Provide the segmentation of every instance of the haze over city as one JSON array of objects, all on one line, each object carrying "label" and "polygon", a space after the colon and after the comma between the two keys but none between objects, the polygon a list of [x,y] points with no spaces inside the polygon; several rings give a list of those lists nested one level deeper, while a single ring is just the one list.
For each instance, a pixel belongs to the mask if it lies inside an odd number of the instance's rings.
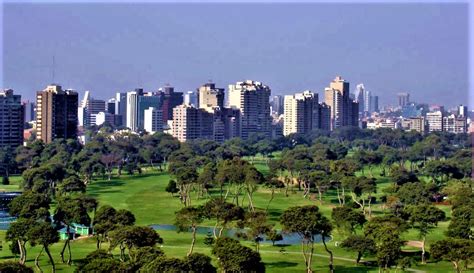
[{"label": "haze over city", "polygon": [[[211,79],[221,88],[245,79],[261,81],[272,88],[272,94],[289,94],[309,89],[322,95],[325,87],[337,75],[341,75],[351,83],[350,89],[353,93],[357,84],[363,83],[367,89],[379,96],[381,105],[396,104],[396,93],[409,91],[413,101],[454,106],[466,102],[468,98],[468,12],[467,4],[291,4],[144,4],[96,4],[88,3],[62,4],[44,3],[40,4],[8,3],[3,6],[3,87],[13,89],[25,99],[34,100],[34,93],[53,81],[67,88],[72,88],[81,93],[89,89],[94,97],[104,99],[114,96],[115,92],[126,92],[142,86],[146,91],[155,91],[169,82],[179,91],[193,90]],[[53,80],[52,65],[53,55],[55,60]]]}]

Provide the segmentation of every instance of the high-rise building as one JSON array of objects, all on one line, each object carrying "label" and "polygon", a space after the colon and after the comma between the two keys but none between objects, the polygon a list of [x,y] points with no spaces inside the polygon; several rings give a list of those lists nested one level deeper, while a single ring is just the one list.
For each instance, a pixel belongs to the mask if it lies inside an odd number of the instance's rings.
[{"label": "high-rise building", "polygon": [[468,107],[464,105],[459,105],[457,108],[457,115],[460,116],[464,117],[468,117]]},{"label": "high-rise building", "polygon": [[144,127],[144,114],[145,110],[151,107],[158,109],[161,105],[161,96],[159,96],[150,92],[138,97],[138,106],[137,111],[138,111],[137,115],[138,119],[138,129],[143,131]]},{"label": "high-rise building", "polygon": [[408,131],[416,131],[422,134],[424,134],[426,130],[426,122],[424,117],[412,117],[410,118],[402,119],[401,122],[402,129]]},{"label": "high-rise building", "polygon": [[294,133],[301,134],[305,134],[311,132],[311,131],[320,127],[319,122],[319,112],[318,95],[306,89],[306,91],[292,95],[288,95],[284,97],[284,112],[283,135],[287,136]]},{"label": "high-rise building", "polygon": [[124,126],[126,125],[127,113],[127,94],[125,93],[116,93],[115,102],[115,115],[119,116],[118,119],[117,125],[120,126]]},{"label": "high-rise building", "polygon": [[369,111],[370,113],[375,112],[379,112],[379,97],[377,96],[372,96],[370,109]]},{"label": "high-rise building", "polygon": [[280,115],[284,113],[284,97],[280,95],[275,95],[271,97],[270,105],[272,114]]},{"label": "high-rise building", "polygon": [[398,106],[402,107],[410,103],[410,94],[405,92],[403,93],[399,93],[397,94],[398,102]]},{"label": "high-rise building", "polygon": [[325,88],[325,103],[330,106],[331,112],[331,130],[344,126],[358,126],[358,119],[359,105],[352,100],[349,93],[349,82],[345,81],[341,76],[338,76],[331,82],[329,87]]},{"label": "high-rise building", "polygon": [[150,107],[144,111],[144,130],[152,134],[156,132],[162,132],[163,130],[162,110],[158,109],[159,108]]},{"label": "high-rise building", "polygon": [[430,112],[426,114],[426,119],[428,127],[428,131],[431,132],[439,131],[443,131],[443,113],[440,111],[436,111],[434,112]]},{"label": "high-rise building", "polygon": [[83,100],[82,99],[79,109],[78,107],[78,112],[79,126],[90,126],[97,125],[95,122],[95,115],[101,112],[105,112],[106,104],[104,100],[93,99],[90,95],[90,91],[86,91]]},{"label": "high-rise building", "polygon": [[162,103],[161,108],[163,112],[163,123],[167,123],[167,121],[173,119],[173,108],[183,103],[183,93],[179,92],[174,92],[174,87],[173,87],[168,84],[159,89],[159,95],[162,96]]},{"label": "high-rise building", "polygon": [[21,103],[21,95],[15,95],[13,90],[7,89],[0,92],[0,148],[7,147],[13,149],[23,144],[24,115],[24,108]]},{"label": "high-rise building", "polygon": [[322,130],[329,131],[331,128],[331,108],[325,103],[320,103],[318,109],[318,116],[320,123],[320,129]]},{"label": "high-rise building", "polygon": [[197,91],[187,91],[184,95],[183,103],[186,104],[192,105],[196,107],[199,107],[198,102],[198,95]]},{"label": "high-rise building", "polygon": [[127,92],[126,105],[126,126],[131,130],[135,132],[138,131],[138,103],[139,93],[136,91],[130,91],[132,92]]},{"label": "high-rise building", "polygon": [[172,135],[176,138],[181,142],[183,142],[195,139],[214,139],[214,121],[213,123],[214,115],[208,112],[203,109],[196,108],[190,105],[183,105],[176,106],[173,110]]},{"label": "high-rise building", "polygon": [[223,110],[224,106],[224,98],[225,94],[224,92],[224,88],[216,88],[215,83],[206,83],[201,86],[197,89],[198,95],[198,107],[204,109],[211,113],[213,108],[218,107]]},{"label": "high-rise building", "polygon": [[367,99],[365,95],[365,88],[363,83],[361,83],[356,85],[355,99],[359,104],[359,112],[362,113],[365,111],[365,103]]},{"label": "high-rise building", "polygon": [[115,115],[107,112],[99,112],[99,113],[91,115],[91,119],[95,122],[93,123],[98,126],[104,124],[108,124],[113,126],[115,123],[116,122]]},{"label": "high-rise building", "polygon": [[106,106],[106,111],[107,113],[115,115],[116,114],[115,111],[116,102],[115,98],[112,98],[108,100]]},{"label": "high-rise building", "polygon": [[34,102],[26,101],[22,103],[24,108],[24,121],[27,122],[34,121],[35,119],[35,106]]},{"label": "high-rise building", "polygon": [[271,137],[272,131],[272,119],[270,113],[270,109],[269,98],[272,90],[267,86],[257,81],[248,80],[243,82],[239,82],[229,85],[229,106],[237,108],[241,111],[241,119],[240,123],[241,129],[241,138],[246,139],[253,134],[260,133],[264,134],[268,137]]},{"label": "high-rise building", "polygon": [[467,131],[467,118],[464,116],[457,116],[453,114],[448,116],[443,117],[443,130],[447,132],[458,134],[459,133],[466,133]]},{"label": "high-rise building", "polygon": [[37,139],[41,140],[45,143],[49,143],[55,139],[60,138],[77,138],[78,112],[78,93],[72,90],[63,90],[61,86],[52,84],[42,91],[37,92],[36,126],[37,134]]}]

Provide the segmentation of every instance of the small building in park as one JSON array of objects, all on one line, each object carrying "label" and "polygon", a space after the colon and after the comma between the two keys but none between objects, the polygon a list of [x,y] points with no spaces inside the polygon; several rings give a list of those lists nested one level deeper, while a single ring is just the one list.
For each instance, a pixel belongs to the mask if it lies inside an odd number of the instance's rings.
[{"label": "small building in park", "polygon": [[[71,240],[75,239],[80,236],[87,236],[91,234],[91,228],[87,226],[74,223],[69,227],[69,239]],[[67,228],[68,227],[63,228],[59,230],[59,235],[61,240],[65,240],[68,239]]]}]

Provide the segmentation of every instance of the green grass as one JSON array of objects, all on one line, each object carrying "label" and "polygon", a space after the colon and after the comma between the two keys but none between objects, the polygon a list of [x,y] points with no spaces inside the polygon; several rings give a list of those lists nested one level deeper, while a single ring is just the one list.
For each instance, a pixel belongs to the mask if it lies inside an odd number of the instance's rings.
[{"label": "green grass", "polygon": [[[173,224],[175,211],[179,210],[182,206],[177,197],[165,192],[165,188],[170,178],[168,174],[150,170],[141,175],[116,177],[109,181],[100,179],[94,181],[89,185],[86,193],[98,199],[100,205],[108,204],[116,208],[123,208],[131,211],[135,214],[138,225],[162,224]],[[337,205],[337,199],[334,192],[330,191],[325,194],[322,204],[317,200],[309,198],[304,199],[301,192],[291,191],[287,198],[284,194],[284,190],[275,192],[275,198],[269,207],[269,221],[280,229],[278,218],[287,207],[312,204],[319,206],[323,214],[330,218],[332,208]],[[266,264],[267,272],[304,272],[304,265],[302,256],[298,245],[284,247],[284,252],[280,252],[281,247],[264,244],[261,248],[261,257]],[[183,257],[187,252],[192,236],[188,233],[177,233],[173,231],[159,231],[160,235],[164,240],[163,249],[168,256]],[[74,262],[95,249],[95,239],[81,239],[71,243]],[[351,261],[335,259],[336,272],[377,272],[376,268],[358,267]],[[427,272],[442,273],[453,272],[451,264],[444,262],[413,266],[413,268]],[[315,253],[324,257],[314,256],[314,272],[328,272],[326,254],[322,246],[318,244]],[[355,259],[355,253],[350,253],[334,245],[343,239],[336,231],[332,241],[328,243],[335,256],[348,259]],[[254,202],[257,208],[265,209],[271,196],[270,190],[262,187],[254,194]],[[441,222],[428,236],[428,245],[444,237],[448,222]],[[51,251],[58,265],[58,272],[70,272],[74,271],[74,265],[70,267],[59,263],[59,252],[63,244],[59,243],[51,246]],[[377,179],[378,189],[377,197],[382,196],[382,189],[391,185],[390,179],[386,177],[380,177],[380,167],[374,167],[372,171]],[[203,243],[204,235],[199,235],[195,251],[210,255],[210,248]],[[4,238],[4,230],[0,235],[2,242],[1,259],[13,259]],[[28,265],[34,267],[34,258],[40,249],[39,247],[29,247],[28,252]],[[265,161],[254,157],[254,165],[263,172],[268,171]],[[409,230],[402,238],[406,240],[418,240],[416,230]],[[12,190],[17,190],[20,177],[11,177],[12,185],[6,186]],[[207,198],[198,198],[193,192],[192,199],[193,204],[203,204]],[[45,271],[49,270],[46,256],[42,256],[39,261]],[[382,212],[381,204],[373,204],[373,210],[375,214]],[[449,214],[450,207],[446,206],[439,206]],[[254,247],[251,242],[242,242],[250,247]],[[203,225],[211,226],[213,222],[204,222]],[[248,205],[248,200],[244,198],[244,207]],[[474,272],[472,269],[464,272]],[[368,175],[367,169],[364,175]]]}]

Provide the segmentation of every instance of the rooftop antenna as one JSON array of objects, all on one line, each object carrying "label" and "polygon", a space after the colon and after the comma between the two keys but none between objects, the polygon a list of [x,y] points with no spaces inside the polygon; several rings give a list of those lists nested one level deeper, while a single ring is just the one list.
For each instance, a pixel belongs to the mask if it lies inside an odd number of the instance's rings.
[{"label": "rooftop antenna", "polygon": [[56,83],[55,82],[55,56],[53,53],[52,60],[52,84]]}]

